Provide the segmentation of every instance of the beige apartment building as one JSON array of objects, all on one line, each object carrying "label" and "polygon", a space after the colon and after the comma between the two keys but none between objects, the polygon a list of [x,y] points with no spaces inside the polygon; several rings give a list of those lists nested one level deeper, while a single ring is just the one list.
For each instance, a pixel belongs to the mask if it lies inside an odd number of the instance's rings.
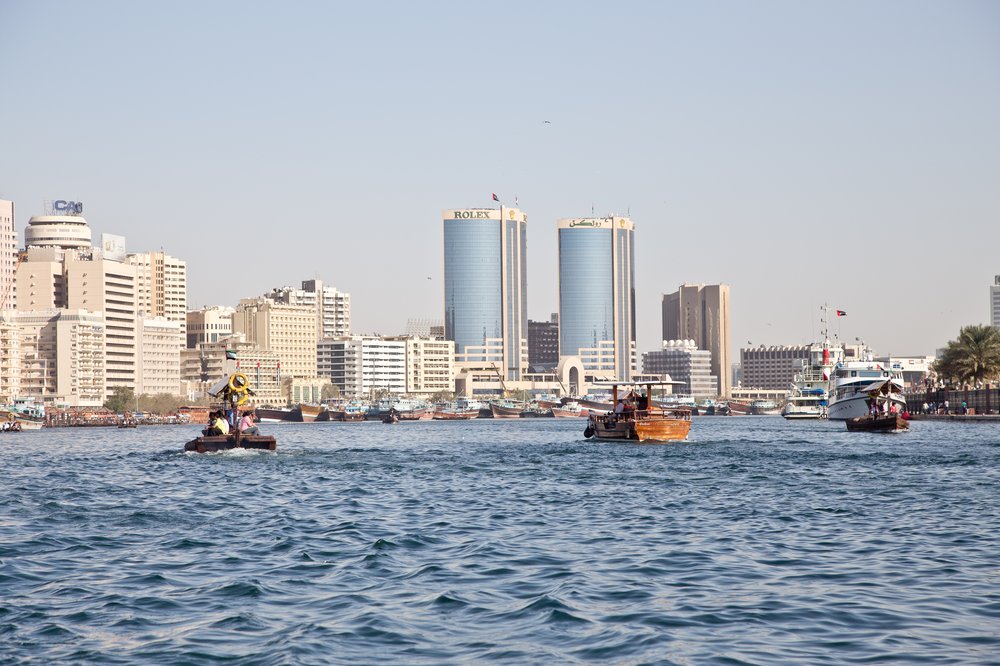
[{"label": "beige apartment building", "polygon": [[20,328],[16,323],[16,312],[12,310],[0,311],[0,403],[8,403],[15,397],[20,395],[21,354],[20,349]]},{"label": "beige apartment building", "polygon": [[182,331],[181,324],[163,317],[139,319],[139,361],[140,369],[137,378],[136,394],[147,394],[151,395],[162,394],[179,395],[181,390],[180,369],[180,354],[182,347]]},{"label": "beige apartment building", "polygon": [[324,284],[322,280],[314,279],[303,281],[301,289],[286,287],[272,289],[265,297],[279,303],[310,307],[314,309],[317,315],[317,334],[319,339],[350,335],[351,321],[351,297],[349,293],[340,292],[335,288]]},{"label": "beige apartment building", "polygon": [[405,337],[406,345],[406,393],[413,395],[429,395],[441,391],[454,391],[455,342],[448,340],[418,337]]},{"label": "beige apartment building", "polygon": [[[280,362],[276,353],[257,349],[254,344],[244,340],[242,335],[235,335],[230,338],[214,342],[200,343],[196,348],[181,350],[181,379],[187,395],[192,399],[204,396],[206,391],[221,378],[237,371],[245,373],[255,394],[254,405],[283,405],[286,401],[282,394],[282,383]],[[226,350],[236,352],[236,360],[226,360]]]},{"label": "beige apartment building", "polygon": [[127,263],[134,267],[136,276],[136,307],[141,316],[149,318],[160,318],[179,323],[181,334],[180,345],[186,345],[187,305],[187,275],[186,262],[161,252],[129,254],[126,259]]},{"label": "beige apartment building", "polygon": [[233,335],[232,322],[235,309],[227,306],[207,306],[201,309],[188,311],[186,315],[186,348],[195,349],[199,344],[217,342]]},{"label": "beige apartment building", "polygon": [[36,397],[43,401],[74,406],[99,406],[105,401],[105,323],[101,313],[82,310],[49,309],[45,310],[19,311],[12,317],[19,331],[20,361],[19,395],[23,397]]},{"label": "beige apartment building", "polygon": [[14,201],[0,199],[0,312],[7,309],[13,309],[16,303],[15,274],[18,256],[17,235],[15,224]]},{"label": "beige apartment building", "polygon": [[263,298],[241,299],[233,316],[233,333],[243,333],[247,342],[259,350],[272,352],[279,357],[283,377],[317,378],[317,335],[316,310],[308,306],[296,306],[282,304]]}]

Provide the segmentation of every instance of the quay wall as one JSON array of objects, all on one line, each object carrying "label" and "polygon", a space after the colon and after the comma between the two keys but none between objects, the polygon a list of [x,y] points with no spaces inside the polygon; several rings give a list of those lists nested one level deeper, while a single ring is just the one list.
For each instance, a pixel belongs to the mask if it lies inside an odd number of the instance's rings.
[{"label": "quay wall", "polygon": [[923,402],[936,403],[941,410],[945,401],[949,402],[949,411],[954,414],[961,408],[961,402],[966,401],[968,409],[974,409],[976,414],[997,414],[1000,410],[1000,386],[990,386],[989,388],[979,389],[944,389],[924,391],[909,391],[905,393],[909,411],[916,412],[921,408]]}]

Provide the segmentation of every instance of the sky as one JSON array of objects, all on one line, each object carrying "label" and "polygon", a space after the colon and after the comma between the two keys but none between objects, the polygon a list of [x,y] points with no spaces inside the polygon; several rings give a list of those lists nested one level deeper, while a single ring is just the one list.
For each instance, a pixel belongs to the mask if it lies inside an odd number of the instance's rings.
[{"label": "sky", "polygon": [[725,283],[731,285],[733,353],[746,344],[803,344],[818,337],[823,303],[848,312],[831,327],[843,340],[865,339],[879,354],[928,355],[955,337],[960,326],[989,321],[988,289],[1000,267],[1000,5],[987,1],[533,2],[68,2],[0,0],[0,198],[14,199],[19,230],[52,199],[81,200],[93,232],[125,235],[129,252],[164,250],[189,264],[189,307],[226,303],[317,277],[351,295],[354,332],[401,333],[410,318],[443,319],[442,209],[490,206],[493,192],[528,213],[528,318],[542,320],[558,310],[556,220],[567,217],[628,213],[635,222],[638,351],[659,347],[661,297],[683,283]]}]

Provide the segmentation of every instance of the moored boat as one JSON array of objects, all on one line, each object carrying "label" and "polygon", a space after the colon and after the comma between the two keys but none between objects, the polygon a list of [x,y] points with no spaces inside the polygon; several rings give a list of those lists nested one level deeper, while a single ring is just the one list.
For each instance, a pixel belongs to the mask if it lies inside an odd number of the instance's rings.
[{"label": "moored boat", "polygon": [[479,410],[468,410],[444,409],[433,412],[432,420],[468,420],[476,418],[479,416]]},{"label": "moored boat", "polygon": [[591,411],[582,407],[578,402],[568,402],[561,406],[553,406],[551,409],[553,416],[557,418],[586,418],[590,416]]},{"label": "moored boat", "polygon": [[257,420],[262,423],[294,422],[298,420],[293,413],[292,409],[256,407]]},{"label": "moored boat", "polygon": [[870,416],[862,416],[846,420],[847,431],[852,432],[900,432],[909,429],[909,422],[898,414],[888,414],[890,415]]},{"label": "moored boat", "polygon": [[522,403],[510,400],[499,400],[495,401],[491,401],[489,405],[493,418],[519,418],[525,407]]}]

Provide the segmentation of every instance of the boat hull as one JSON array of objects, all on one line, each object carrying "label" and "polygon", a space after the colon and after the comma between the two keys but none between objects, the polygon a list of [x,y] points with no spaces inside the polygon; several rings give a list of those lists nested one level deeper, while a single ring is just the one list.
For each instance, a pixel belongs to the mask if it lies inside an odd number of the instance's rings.
[{"label": "boat hull", "polygon": [[686,440],[690,431],[691,423],[690,418],[659,418],[634,420],[628,419],[617,419],[610,415],[605,417],[594,417],[589,420],[587,432],[591,432],[596,439],[604,441],[634,441],[642,443],[660,443]]},{"label": "boat hull", "polygon": [[520,407],[505,407],[494,404],[490,404],[490,409],[493,418],[520,418],[522,410]]},{"label": "boat hull", "polygon": [[552,407],[552,415],[557,418],[586,418],[590,416],[590,410],[586,409],[574,410],[557,407]]},{"label": "boat hull", "polygon": [[240,436],[238,443],[235,436],[200,436],[186,443],[184,450],[188,452],[207,453],[240,448],[247,449],[268,450],[272,451],[276,450],[276,441],[273,436],[251,435]]},{"label": "boat hull", "polygon": [[435,412],[433,415],[433,420],[445,420],[449,421],[454,420],[469,420],[477,417],[479,413],[478,409],[473,411],[459,412]]},{"label": "boat hull", "polygon": [[846,427],[849,432],[897,432],[907,430],[909,426],[909,422],[898,415],[888,415],[878,417],[866,416],[850,419],[846,421]]}]

